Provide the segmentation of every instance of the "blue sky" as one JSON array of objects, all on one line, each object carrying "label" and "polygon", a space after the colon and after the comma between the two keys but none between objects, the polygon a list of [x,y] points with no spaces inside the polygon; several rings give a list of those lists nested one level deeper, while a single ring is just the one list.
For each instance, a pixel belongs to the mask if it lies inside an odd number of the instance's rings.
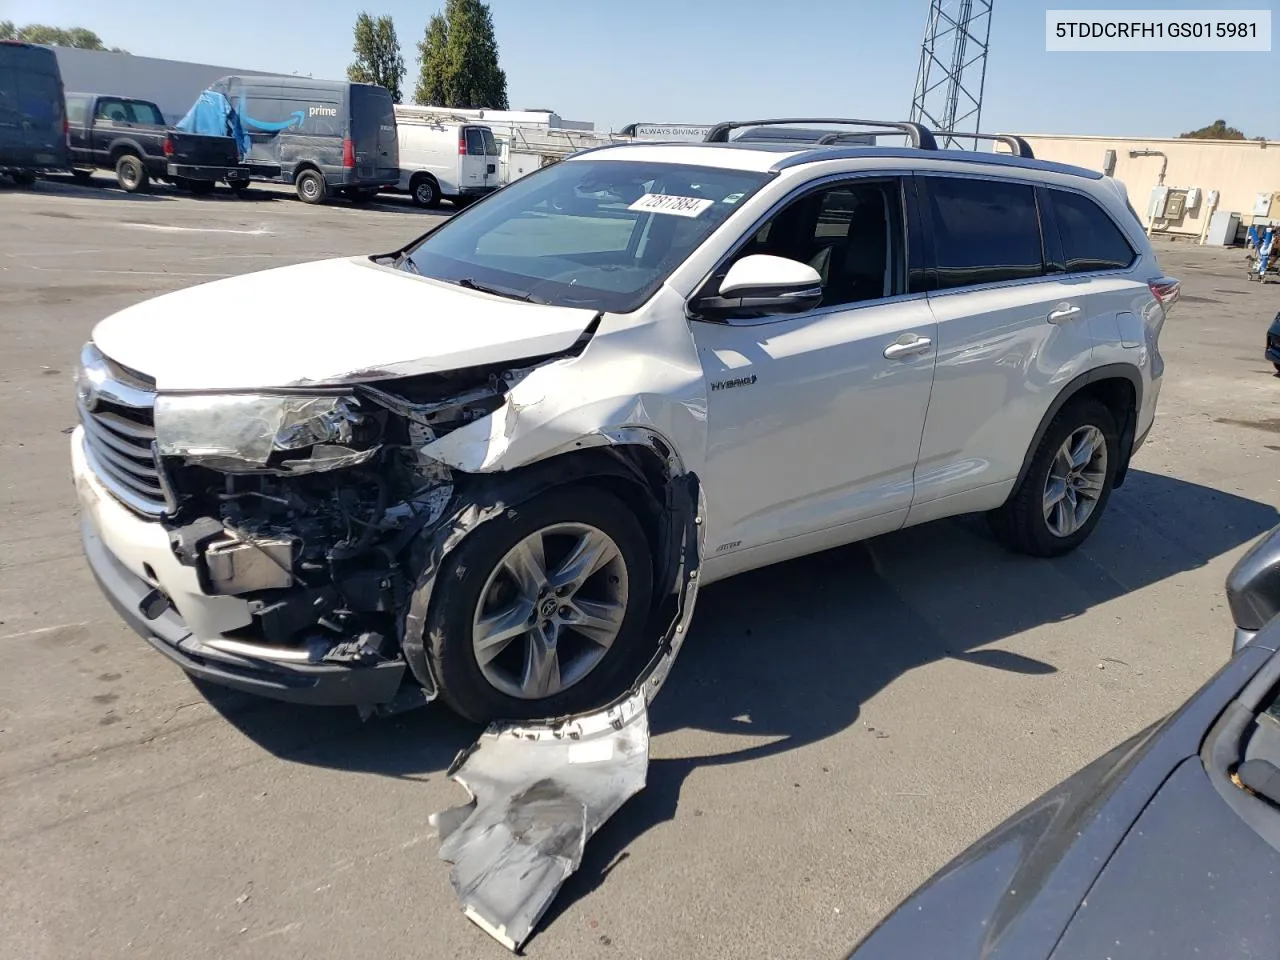
[{"label": "blue sky", "polygon": [[[905,118],[909,111],[929,0],[810,0],[804,3],[745,0],[492,0],[491,5],[512,107],[550,107],[569,119],[594,121],[601,130],[635,121],[699,123],[774,115],[845,115]],[[1046,8],[1272,9],[1280,0],[1163,0],[1159,4],[1097,0],[996,0],[982,129],[1034,133],[1172,136],[1222,117],[1251,136],[1280,137],[1280,109],[1276,105],[1276,54],[1045,53]],[[393,15],[409,72],[408,91],[416,74],[416,43],[441,0],[413,3],[408,0],[309,0],[305,3],[225,4],[226,16],[203,4],[199,28],[182,26],[181,18],[153,0],[0,0],[0,18],[91,28],[107,43],[144,55],[335,79],[343,77],[351,55],[351,25],[360,9]]]}]

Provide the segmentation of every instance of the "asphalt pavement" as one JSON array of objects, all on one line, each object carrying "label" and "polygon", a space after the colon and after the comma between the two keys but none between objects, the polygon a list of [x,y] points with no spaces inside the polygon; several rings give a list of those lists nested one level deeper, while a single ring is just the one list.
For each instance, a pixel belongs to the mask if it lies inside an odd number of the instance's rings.
[{"label": "asphalt pavement", "polygon": [[[1247,282],[1243,252],[1159,241],[1162,267],[1184,280],[1184,296],[1162,337],[1167,369],[1156,427],[1092,539],[1072,557],[1042,562],[1002,552],[976,518],[942,522],[742,576],[704,590],[687,647],[651,712],[655,732],[648,786],[601,831],[525,952],[533,958],[806,958],[843,955],[888,909],[957,852],[1038,793],[1178,705],[1228,657],[1232,630],[1221,587],[1232,562],[1280,518],[1280,382],[1262,355],[1265,329],[1280,307],[1280,286]],[[439,708],[362,724],[354,710],[302,709],[197,686],[119,622],[81,560],[66,437],[75,421],[71,378],[78,350],[100,317],[155,294],[240,273],[330,256],[390,251],[428,228],[434,218],[395,197],[366,206],[305,207],[282,189],[255,190],[253,199],[126,194],[104,187],[42,183],[30,191],[0,187],[0,690],[0,957],[24,958],[503,957],[506,952],[460,914],[426,817],[466,798],[443,770],[479,731]],[[233,358],[252,344],[225,342],[210,328],[203,347]],[[255,303],[227,302],[227,311],[255,311]]]}]

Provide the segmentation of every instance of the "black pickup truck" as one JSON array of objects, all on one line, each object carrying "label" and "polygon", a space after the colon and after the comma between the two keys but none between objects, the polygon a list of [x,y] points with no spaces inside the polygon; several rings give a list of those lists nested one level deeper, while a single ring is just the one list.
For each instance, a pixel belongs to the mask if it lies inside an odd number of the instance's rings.
[{"label": "black pickup truck", "polygon": [[149,101],[117,96],[82,93],[66,93],[73,171],[78,181],[89,182],[95,169],[113,170],[121,188],[130,193],[145,191],[153,180],[165,181],[195,193],[211,193],[217,181],[224,181],[240,195],[249,186],[249,168],[241,162],[235,140],[229,136],[211,136],[185,133],[168,127],[158,107]]}]

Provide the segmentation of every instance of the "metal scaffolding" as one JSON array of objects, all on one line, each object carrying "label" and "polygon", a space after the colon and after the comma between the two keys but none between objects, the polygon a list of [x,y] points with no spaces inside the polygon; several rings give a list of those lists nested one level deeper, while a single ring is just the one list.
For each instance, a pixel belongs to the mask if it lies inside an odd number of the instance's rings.
[{"label": "metal scaffolding", "polygon": [[[982,102],[989,42],[993,0],[931,0],[931,8],[923,42],[910,119],[939,131],[980,133]],[[955,146],[951,138],[947,137],[944,146]]]}]

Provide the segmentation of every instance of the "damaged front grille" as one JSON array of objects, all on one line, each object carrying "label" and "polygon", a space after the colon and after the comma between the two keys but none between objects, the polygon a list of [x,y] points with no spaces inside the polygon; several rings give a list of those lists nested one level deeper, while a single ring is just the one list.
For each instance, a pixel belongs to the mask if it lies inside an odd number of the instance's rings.
[{"label": "damaged front grille", "polygon": [[115,498],[139,514],[154,518],[172,512],[173,503],[156,450],[153,414],[155,391],[151,381],[110,361],[90,344],[82,352],[77,382],[77,407],[84,433],[86,458],[98,479]]}]

